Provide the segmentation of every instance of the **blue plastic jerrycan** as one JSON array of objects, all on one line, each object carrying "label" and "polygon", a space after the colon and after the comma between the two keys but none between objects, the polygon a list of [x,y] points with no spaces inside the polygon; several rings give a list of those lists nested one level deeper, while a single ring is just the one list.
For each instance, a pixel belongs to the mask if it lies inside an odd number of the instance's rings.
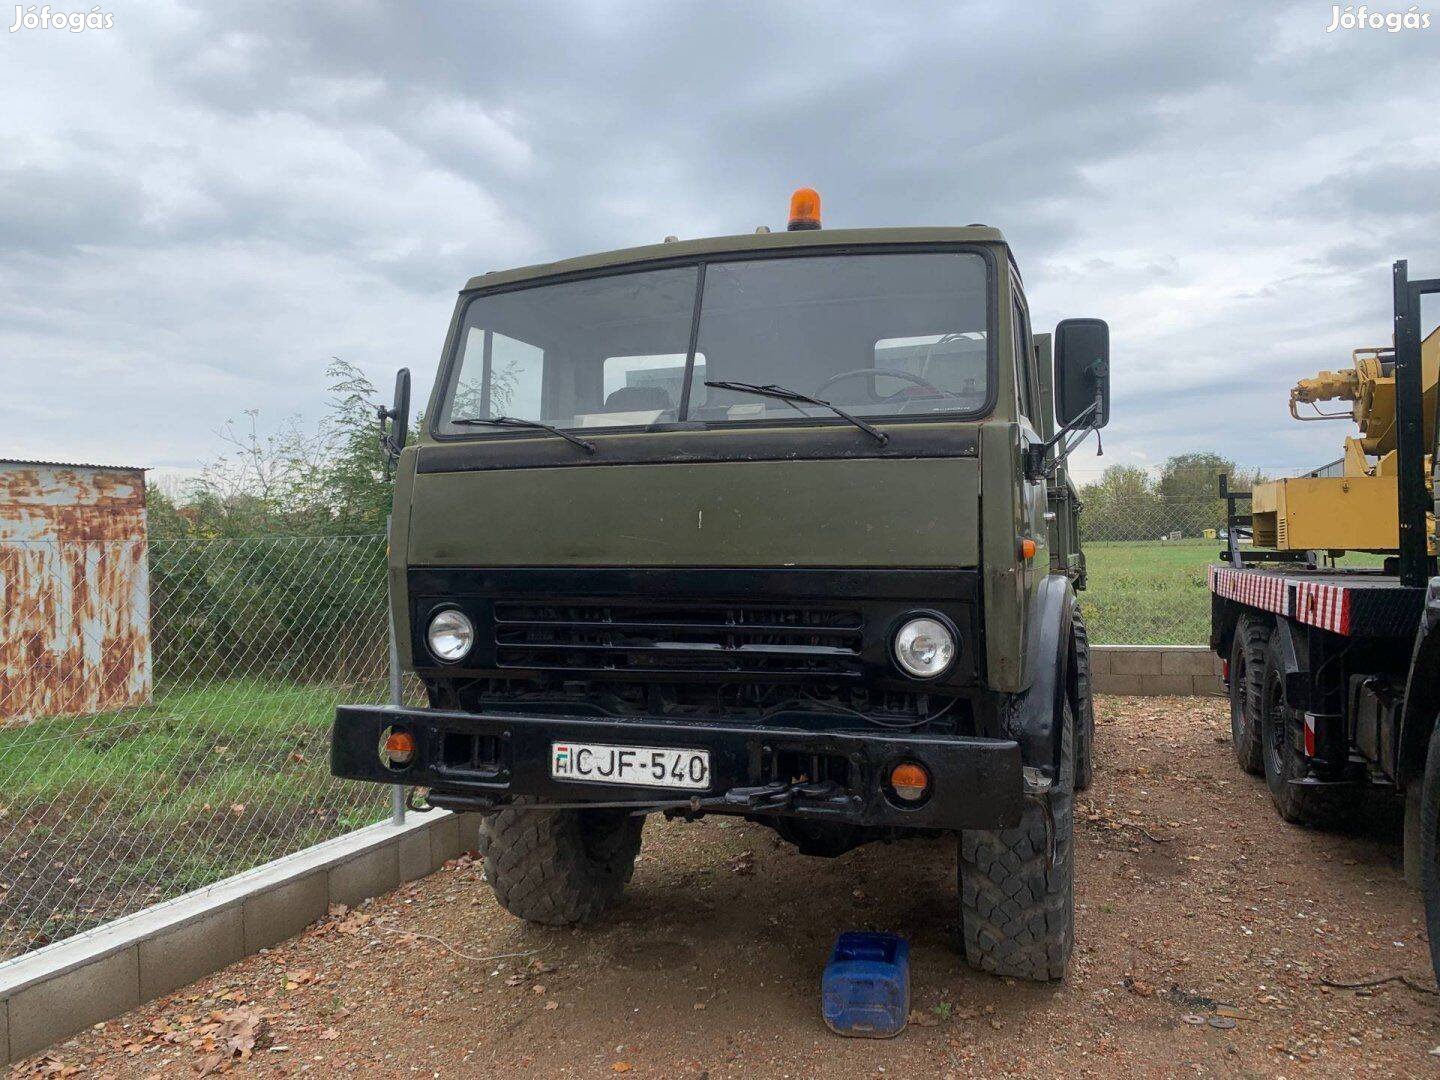
[{"label": "blue plastic jerrycan", "polygon": [[846,932],[838,936],[822,979],[822,1015],[827,1026],[837,1034],[854,1037],[887,1038],[898,1034],[905,1028],[910,1008],[909,946],[906,940],[895,934],[864,932]]}]

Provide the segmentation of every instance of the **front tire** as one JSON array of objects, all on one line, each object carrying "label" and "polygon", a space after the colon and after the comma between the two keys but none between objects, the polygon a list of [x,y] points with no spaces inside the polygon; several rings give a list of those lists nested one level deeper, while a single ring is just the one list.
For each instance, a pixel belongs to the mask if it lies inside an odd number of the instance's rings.
[{"label": "front tire", "polygon": [[641,842],[644,818],[621,811],[593,810],[540,810],[518,805],[487,816],[480,827],[480,845],[486,876],[501,906],[518,918],[554,927],[593,922],[618,901],[630,879]]},{"label": "front tire", "polygon": [[959,861],[961,929],[965,959],[973,966],[998,975],[1036,981],[1058,980],[1064,976],[1074,942],[1073,789],[1075,774],[1075,721],[1067,700],[1061,719],[1061,767],[1059,780],[1046,796],[1028,799],[1020,825],[1004,830],[964,830],[959,837]]}]

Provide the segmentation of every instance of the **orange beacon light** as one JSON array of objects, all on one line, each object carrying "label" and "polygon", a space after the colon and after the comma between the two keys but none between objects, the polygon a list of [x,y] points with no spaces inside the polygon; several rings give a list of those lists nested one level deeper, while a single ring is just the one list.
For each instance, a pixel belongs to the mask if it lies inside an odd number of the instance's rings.
[{"label": "orange beacon light", "polygon": [[795,190],[791,197],[789,221],[787,227],[788,231],[812,230],[821,228],[821,201],[819,193],[812,188],[804,187]]}]

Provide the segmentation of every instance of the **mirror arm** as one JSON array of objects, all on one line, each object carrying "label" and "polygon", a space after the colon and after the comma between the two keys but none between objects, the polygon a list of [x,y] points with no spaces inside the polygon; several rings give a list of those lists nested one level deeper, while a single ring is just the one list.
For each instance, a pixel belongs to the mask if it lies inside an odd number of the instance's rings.
[{"label": "mirror arm", "polygon": [[395,445],[396,441],[392,433],[391,422],[399,418],[396,410],[382,405],[375,405],[375,413],[380,426],[379,443],[380,447],[392,464],[399,458],[400,448]]},{"label": "mirror arm", "polygon": [[[1027,477],[1033,480],[1052,478],[1060,463],[1075,449],[1080,445],[1092,430],[1098,432],[1088,421],[1099,416],[1103,408],[1103,397],[1097,388],[1095,400],[1058,430],[1050,440],[1028,447],[1026,451],[1026,465]],[[1059,451],[1051,455],[1058,445]]]}]

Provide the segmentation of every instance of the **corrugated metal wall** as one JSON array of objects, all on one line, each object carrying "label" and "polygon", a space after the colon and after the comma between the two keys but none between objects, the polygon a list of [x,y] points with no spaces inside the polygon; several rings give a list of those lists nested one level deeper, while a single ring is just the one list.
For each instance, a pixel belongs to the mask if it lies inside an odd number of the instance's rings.
[{"label": "corrugated metal wall", "polygon": [[0,461],[0,722],[49,715],[93,713],[149,701],[151,687],[144,472],[138,469]]}]

